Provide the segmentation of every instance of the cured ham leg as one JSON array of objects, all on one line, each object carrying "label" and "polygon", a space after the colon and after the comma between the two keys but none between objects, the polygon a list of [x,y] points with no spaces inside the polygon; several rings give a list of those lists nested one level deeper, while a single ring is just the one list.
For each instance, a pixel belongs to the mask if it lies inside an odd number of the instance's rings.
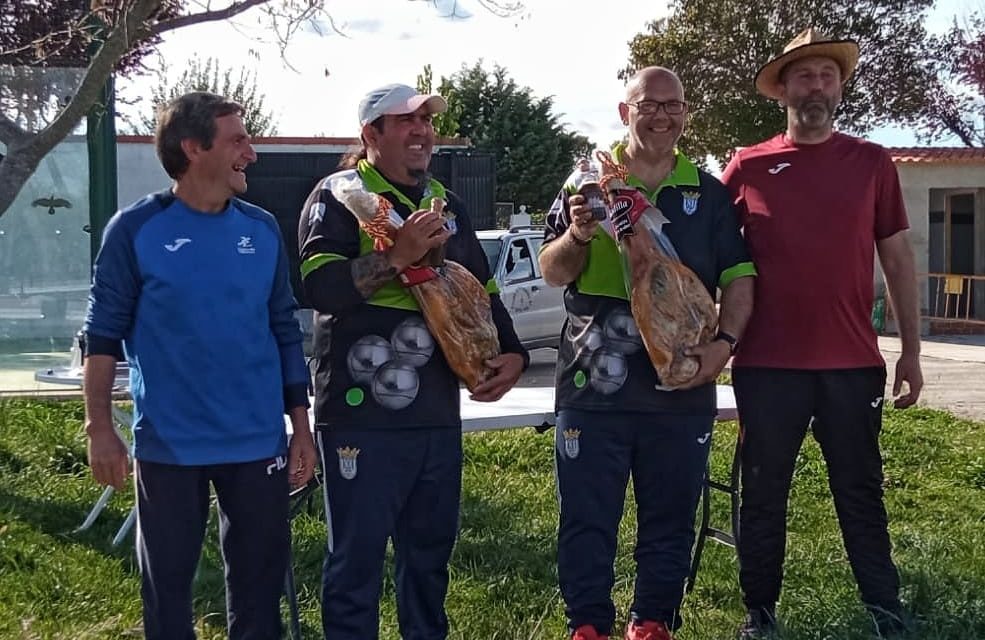
[{"label": "cured ham leg", "polygon": [[714,336],[718,321],[714,302],[703,284],[694,272],[681,262],[672,244],[660,227],[668,221],[663,214],[649,203],[641,193],[625,185],[626,169],[615,163],[607,153],[599,152],[598,156],[603,166],[602,188],[609,196],[613,228],[627,262],[627,272],[632,314],[639,328],[643,343],[664,389],[677,388],[691,380],[701,367],[698,359],[684,354],[686,348],[710,342]]},{"label": "cured ham leg", "polygon": [[500,354],[498,332],[492,319],[490,298],[484,287],[465,267],[451,260],[446,260],[443,266],[433,268],[438,276],[409,288],[421,308],[426,324],[442,350],[451,368],[471,392],[494,373],[484,362]]},{"label": "cured ham leg", "polygon": [[[500,349],[497,330],[492,318],[490,298],[484,287],[471,272],[457,262],[445,259],[441,266],[415,266],[401,274],[401,279],[417,301],[429,330],[440,347],[451,369],[470,391],[493,375],[493,370],[486,366],[486,361],[499,355]],[[358,179],[338,181],[330,187],[335,198],[352,212],[368,235],[373,238],[377,249],[382,250],[393,244],[393,234],[404,223],[385,199],[367,191]],[[444,202],[436,197],[432,202],[432,211],[443,212]]]}]

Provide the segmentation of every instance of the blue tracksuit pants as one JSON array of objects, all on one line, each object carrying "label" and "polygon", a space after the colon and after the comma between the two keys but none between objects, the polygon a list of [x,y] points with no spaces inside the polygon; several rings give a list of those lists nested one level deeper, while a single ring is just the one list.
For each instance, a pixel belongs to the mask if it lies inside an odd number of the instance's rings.
[{"label": "blue tracksuit pants", "polygon": [[672,629],[680,625],[679,613],[694,539],[695,513],[709,453],[714,416],[594,412],[562,409],[557,416],[555,458],[560,517],[558,545],[558,575],[570,629],[590,624],[601,634],[610,633],[615,620],[615,608],[611,598],[619,523],[623,512],[628,478],[632,476],[637,507],[637,539],[634,556],[637,570],[631,616],[635,621],[663,621]]},{"label": "blue tracksuit pants", "polygon": [[290,549],[289,498],[286,458],[282,457],[245,463],[198,466],[179,466],[138,460],[136,464],[137,520],[137,558],[141,573],[144,633],[147,640],[194,640],[192,598],[193,580],[200,556],[209,515],[210,485],[214,488],[218,504],[220,539],[225,568],[227,623],[230,640],[274,640],[281,637],[280,601]]},{"label": "blue tracksuit pants", "polygon": [[462,455],[461,428],[457,427],[422,429],[319,430],[318,439],[323,463],[330,543],[323,570],[322,607],[323,628],[326,640],[372,640],[379,637],[379,604],[387,543],[392,537],[394,548],[396,598],[401,637],[405,640],[444,640],[449,632],[444,603],[448,585],[448,564],[457,534],[461,488]]}]

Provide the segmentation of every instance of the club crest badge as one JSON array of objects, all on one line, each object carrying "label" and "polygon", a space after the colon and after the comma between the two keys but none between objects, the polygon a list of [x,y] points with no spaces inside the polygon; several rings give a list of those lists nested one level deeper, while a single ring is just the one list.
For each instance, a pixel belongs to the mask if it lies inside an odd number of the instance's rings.
[{"label": "club crest badge", "polygon": [[694,214],[697,210],[698,206],[698,201],[700,197],[700,192],[694,191],[684,191],[682,194],[682,209],[685,214],[689,216]]},{"label": "club crest badge", "polygon": [[444,213],[445,222],[445,226],[452,235],[456,234],[458,230],[456,219],[457,215],[452,211],[446,209]]},{"label": "club crest badge", "polygon": [[574,459],[578,457],[580,450],[579,438],[581,431],[578,429],[571,428],[563,431],[565,453],[570,459]]},{"label": "club crest badge", "polygon": [[348,447],[337,448],[337,452],[339,460],[339,470],[341,475],[344,479],[351,480],[355,478],[357,474],[357,458],[361,449]]}]

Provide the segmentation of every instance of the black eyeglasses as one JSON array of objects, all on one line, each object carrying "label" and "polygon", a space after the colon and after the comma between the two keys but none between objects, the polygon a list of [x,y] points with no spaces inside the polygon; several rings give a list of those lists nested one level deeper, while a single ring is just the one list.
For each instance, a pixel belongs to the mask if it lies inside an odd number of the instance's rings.
[{"label": "black eyeglasses", "polygon": [[676,100],[664,101],[642,100],[635,103],[629,102],[627,104],[636,108],[641,115],[654,115],[658,113],[662,107],[667,115],[679,115],[683,113],[687,106],[686,102]]}]

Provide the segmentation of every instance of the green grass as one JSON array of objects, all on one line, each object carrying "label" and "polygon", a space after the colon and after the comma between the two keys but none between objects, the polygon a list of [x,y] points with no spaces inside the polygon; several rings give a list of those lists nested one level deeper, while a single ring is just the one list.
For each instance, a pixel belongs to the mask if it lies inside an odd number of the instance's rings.
[{"label": "green grass", "polygon": [[[88,476],[81,425],[82,409],[78,402],[51,403],[12,400],[0,402],[0,638],[25,640],[38,638],[81,639],[141,637],[139,583],[131,542],[113,550],[109,542],[132,503],[132,495],[117,496],[89,532],[72,533],[100,492]],[[452,585],[447,601],[454,639],[564,639],[563,607],[556,588],[555,555],[556,505],[552,476],[552,436],[526,430],[467,435],[461,534],[451,565]],[[884,435],[887,501],[906,605],[920,620],[913,638],[966,640],[985,638],[985,424],[959,420],[944,413],[922,409],[908,412],[887,411]],[[840,539],[818,447],[809,439],[799,461],[790,510],[787,572],[780,613],[788,640],[859,639],[868,637],[870,625],[859,603]],[[685,600],[681,640],[731,639],[742,615],[733,549],[708,543],[694,592]],[[325,532],[317,499],[312,514],[304,513],[294,521],[296,570],[305,638],[321,637],[318,593]],[[197,577],[195,610],[200,638],[224,637],[222,570],[213,530]],[[614,595],[622,625],[631,596],[633,575],[632,548],[635,513],[630,495],[622,525]],[[724,424],[717,430],[712,473],[725,478],[735,437],[735,424]],[[382,638],[398,638],[392,577],[386,579],[381,610]],[[727,523],[726,499],[715,498],[713,523]]]}]

